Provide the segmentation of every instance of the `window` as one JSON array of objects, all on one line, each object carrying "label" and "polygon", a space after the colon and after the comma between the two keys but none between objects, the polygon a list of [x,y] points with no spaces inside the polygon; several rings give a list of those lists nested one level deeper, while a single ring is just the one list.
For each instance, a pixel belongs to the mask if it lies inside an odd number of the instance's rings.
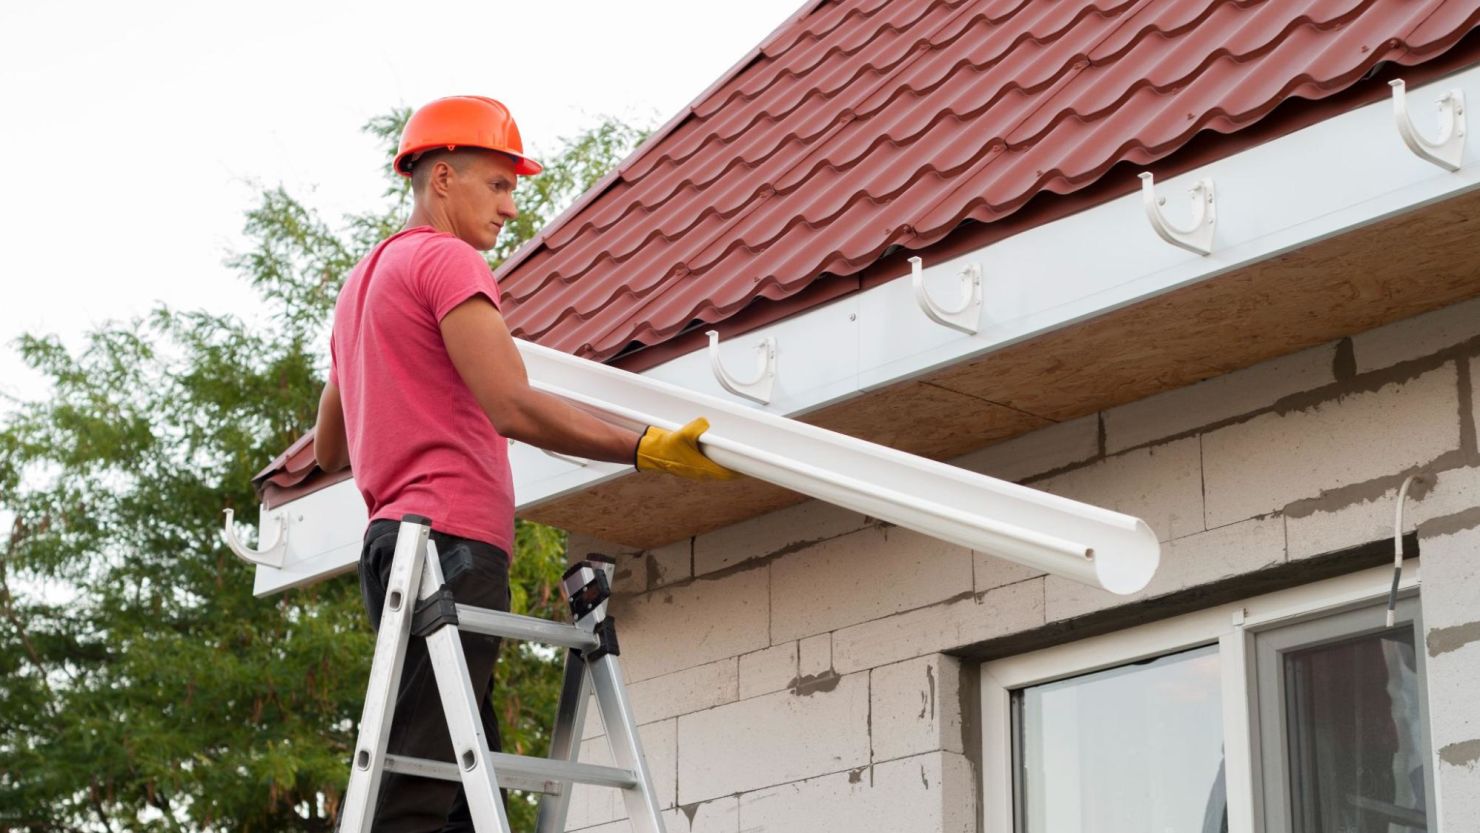
[{"label": "window", "polygon": [[1371,570],[984,665],[982,669],[985,822],[988,833],[1390,833],[1427,831],[1433,803],[1415,565],[1404,568],[1404,594],[1394,628],[1384,627],[1384,599],[1392,572]]},{"label": "window", "polygon": [[1018,690],[1014,695],[1018,748],[1018,828],[1026,833],[1070,833],[1076,831],[1218,831],[1226,829],[1219,669],[1216,645]]},{"label": "window", "polygon": [[1427,830],[1428,807],[1433,806],[1425,765],[1428,755],[1422,669],[1423,652],[1415,646],[1417,600],[1409,600],[1400,606],[1395,628],[1382,627],[1381,613],[1370,607],[1258,634],[1255,638],[1266,830],[1299,833],[1402,833]]}]

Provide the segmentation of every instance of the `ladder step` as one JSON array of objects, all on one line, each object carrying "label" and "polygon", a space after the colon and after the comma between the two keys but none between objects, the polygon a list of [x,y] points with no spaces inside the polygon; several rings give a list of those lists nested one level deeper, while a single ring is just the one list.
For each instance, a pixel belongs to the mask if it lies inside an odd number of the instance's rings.
[{"label": "ladder step", "polygon": [[574,625],[487,609],[456,604],[459,630],[586,651],[597,648],[601,643],[597,636]]},{"label": "ladder step", "polygon": [[[630,770],[576,762],[569,762],[495,752],[490,754],[500,786],[509,789],[555,795],[561,794],[564,784],[571,782],[622,789],[633,789],[638,782]],[[385,771],[452,781],[461,781],[460,767],[453,763],[395,755],[385,755]]]}]

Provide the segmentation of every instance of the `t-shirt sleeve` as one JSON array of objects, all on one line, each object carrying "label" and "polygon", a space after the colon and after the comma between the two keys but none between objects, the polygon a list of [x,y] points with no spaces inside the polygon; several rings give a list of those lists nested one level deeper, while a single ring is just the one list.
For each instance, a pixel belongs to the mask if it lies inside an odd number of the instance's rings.
[{"label": "t-shirt sleeve", "polygon": [[418,252],[415,274],[417,287],[425,304],[438,323],[453,309],[468,299],[481,294],[497,308],[501,307],[499,290],[486,261],[475,249],[458,239],[449,237],[438,237],[427,241]]},{"label": "t-shirt sleeve", "polygon": [[329,346],[330,360],[327,383],[338,388],[337,357],[334,345],[334,339],[331,333]]}]

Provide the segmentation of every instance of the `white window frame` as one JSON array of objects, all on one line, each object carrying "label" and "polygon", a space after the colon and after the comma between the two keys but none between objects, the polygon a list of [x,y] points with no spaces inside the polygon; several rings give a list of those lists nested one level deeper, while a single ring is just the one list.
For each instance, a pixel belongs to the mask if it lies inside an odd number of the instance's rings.
[{"label": "white window frame", "polygon": [[[1389,566],[1360,571],[1066,644],[984,663],[981,672],[983,833],[1014,833],[1013,750],[1011,700],[1012,691],[1162,655],[1214,644],[1219,646],[1229,833],[1259,833],[1263,828],[1259,791],[1260,780],[1253,666],[1253,634],[1276,627],[1360,607],[1387,597],[1394,573]],[[1404,597],[1417,592],[1421,577],[1419,558],[1405,561],[1399,592]],[[1434,750],[1430,748],[1429,772],[1438,773]]]}]

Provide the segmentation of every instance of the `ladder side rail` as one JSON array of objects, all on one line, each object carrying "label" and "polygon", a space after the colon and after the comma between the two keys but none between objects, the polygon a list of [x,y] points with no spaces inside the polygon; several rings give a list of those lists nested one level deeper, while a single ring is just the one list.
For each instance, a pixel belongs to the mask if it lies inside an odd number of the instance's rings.
[{"label": "ladder side rail", "polygon": [[[571,762],[577,761],[586,715],[589,677],[585,661],[576,650],[567,650],[563,683],[554,727],[551,738],[550,759]],[[573,789],[566,789],[557,794],[541,796],[536,829],[537,833],[564,833]]]},{"label": "ladder side rail", "polygon": [[665,829],[647,765],[616,655],[608,654],[588,664],[613,758],[617,767],[632,771],[637,787],[621,790],[634,833],[664,833]]},{"label": "ladder side rail", "polygon": [[[457,627],[444,624],[426,637],[427,648],[453,747],[454,760],[458,766],[471,817],[478,833],[509,833],[511,829],[502,800],[491,750],[479,718],[478,696],[474,691]],[[435,542],[428,540],[420,598],[425,601],[440,591],[444,583]]]},{"label": "ladder side rail", "polygon": [[408,515],[399,528],[382,616],[374,650],[368,687],[343,807],[340,830],[344,833],[370,833],[374,809],[385,769],[386,749],[410,632],[413,612],[419,593],[430,526]]}]

